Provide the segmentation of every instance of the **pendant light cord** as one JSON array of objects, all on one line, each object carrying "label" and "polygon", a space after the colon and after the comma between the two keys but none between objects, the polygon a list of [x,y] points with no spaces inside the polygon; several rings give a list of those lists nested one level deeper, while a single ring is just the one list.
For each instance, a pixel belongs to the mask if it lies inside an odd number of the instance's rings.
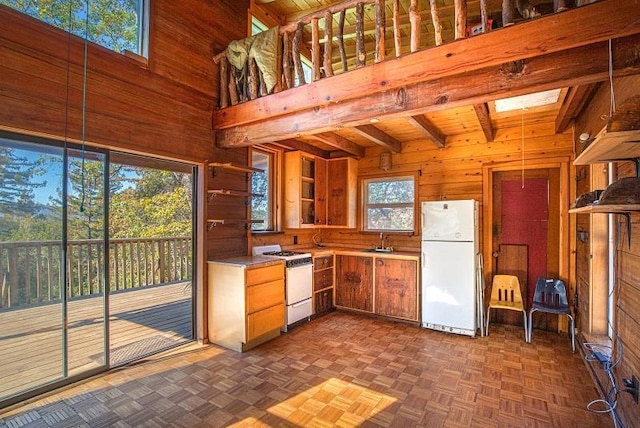
[{"label": "pendant light cord", "polygon": [[524,122],[524,116],[525,108],[522,108],[521,111],[521,188],[524,189],[525,187],[525,155],[524,153],[525,149]]},{"label": "pendant light cord", "polygon": [[610,105],[609,118],[612,118],[616,108],[615,103],[615,97],[613,81],[613,70],[612,47],[612,41],[610,38],[608,42],[609,64],[609,74],[610,96]]},{"label": "pendant light cord", "polygon": [[86,103],[87,81],[88,44],[89,9],[89,0],[85,0],[85,17],[84,40],[83,76],[82,97],[82,126],[81,149],[82,153],[81,158],[82,165],[81,166],[81,195],[80,212],[84,212],[86,178],[85,169],[85,152],[86,130]]}]

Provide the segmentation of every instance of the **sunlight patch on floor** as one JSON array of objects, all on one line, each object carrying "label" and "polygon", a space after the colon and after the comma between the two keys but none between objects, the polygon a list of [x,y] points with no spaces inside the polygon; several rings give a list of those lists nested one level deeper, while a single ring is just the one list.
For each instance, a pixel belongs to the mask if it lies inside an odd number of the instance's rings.
[{"label": "sunlight patch on floor", "polygon": [[324,426],[351,427],[359,425],[368,420],[375,420],[376,415],[398,400],[390,396],[336,378],[332,378],[322,383],[308,389],[269,408],[268,412],[290,423],[302,426]]}]

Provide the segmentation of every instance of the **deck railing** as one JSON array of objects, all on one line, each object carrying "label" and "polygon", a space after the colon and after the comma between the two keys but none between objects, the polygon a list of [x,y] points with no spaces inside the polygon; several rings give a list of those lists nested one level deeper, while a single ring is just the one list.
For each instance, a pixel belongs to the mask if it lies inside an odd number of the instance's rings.
[{"label": "deck railing", "polygon": [[[109,241],[109,291],[115,291],[167,283],[190,280],[192,269],[192,246],[190,237],[168,237],[166,238],[142,238],[114,239]],[[29,242],[0,242],[0,309],[22,306],[59,300],[61,296],[62,260],[62,241],[31,241]],[[104,292],[105,250],[103,240],[74,240],[67,243],[67,298],[75,298]]]}]

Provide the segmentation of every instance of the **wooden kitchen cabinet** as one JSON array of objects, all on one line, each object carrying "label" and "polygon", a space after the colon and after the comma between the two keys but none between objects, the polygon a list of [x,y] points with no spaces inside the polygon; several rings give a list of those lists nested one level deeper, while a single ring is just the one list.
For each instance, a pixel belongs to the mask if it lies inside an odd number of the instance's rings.
[{"label": "wooden kitchen cabinet", "polygon": [[366,257],[347,255],[336,255],[336,305],[347,308],[360,310],[369,312],[373,312],[373,265],[371,257]]},{"label": "wooden kitchen cabinet", "polygon": [[337,227],[356,228],[357,194],[356,195],[357,186],[357,162],[354,158],[330,159],[327,165],[327,175],[330,179],[328,181],[326,191],[327,209],[327,216],[326,225],[332,227]]},{"label": "wooden kitchen cabinet", "polygon": [[418,312],[418,262],[414,260],[402,260],[377,257],[375,260],[375,276],[374,280],[375,288],[375,313],[377,314],[405,319],[415,321],[419,321]]},{"label": "wooden kitchen cabinet", "polygon": [[209,341],[234,350],[241,352],[278,336],[285,322],[285,270],[283,261],[277,260],[259,263],[254,263],[249,256],[213,262],[208,262],[208,321]]},{"label": "wooden kitchen cabinet", "polygon": [[357,160],[350,158],[331,159],[327,160],[298,151],[285,152],[285,168],[284,173],[285,179],[284,190],[285,200],[284,207],[285,225],[289,228],[329,227],[345,227],[354,228],[356,224],[356,218]]},{"label": "wooden kitchen cabinet", "polygon": [[314,294],[314,314],[322,314],[333,310],[334,308],[333,296],[334,292],[334,256],[332,255],[318,256],[313,258],[314,271],[313,286]]}]

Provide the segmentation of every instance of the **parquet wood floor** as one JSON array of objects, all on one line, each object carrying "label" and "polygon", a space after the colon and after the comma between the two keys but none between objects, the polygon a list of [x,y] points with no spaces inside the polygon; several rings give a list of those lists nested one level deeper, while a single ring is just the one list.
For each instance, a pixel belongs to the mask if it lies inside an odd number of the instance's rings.
[{"label": "parquet wood floor", "polygon": [[0,427],[74,427],[78,426],[149,427],[529,427],[612,427],[609,416],[590,413],[584,406],[598,395],[579,353],[572,354],[567,336],[536,331],[533,345],[524,343],[521,328],[492,324],[490,337],[468,338],[341,312],[334,312],[295,329],[268,343],[242,354],[211,345],[202,347],[197,345],[129,367],[108,373],[0,415]]}]

